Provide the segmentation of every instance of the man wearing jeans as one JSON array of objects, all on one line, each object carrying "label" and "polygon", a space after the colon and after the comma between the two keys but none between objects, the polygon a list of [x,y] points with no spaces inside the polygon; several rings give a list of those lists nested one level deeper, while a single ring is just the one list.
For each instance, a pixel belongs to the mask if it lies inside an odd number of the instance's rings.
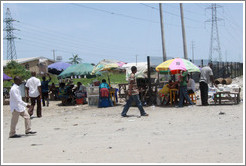
[{"label": "man wearing jeans", "polygon": [[41,108],[41,100],[42,96],[41,89],[41,83],[39,79],[37,78],[36,77],[36,72],[31,72],[32,77],[28,79],[26,84],[27,92],[27,96],[30,97],[31,101],[31,107],[30,107],[28,112],[31,117],[33,115],[33,111],[35,104],[36,100],[37,102],[37,116],[38,118],[42,117]]},{"label": "man wearing jeans", "polygon": [[144,110],[142,106],[141,102],[139,98],[139,92],[137,88],[136,78],[135,77],[135,73],[137,72],[137,68],[134,66],[132,66],[131,69],[132,72],[130,76],[128,81],[129,87],[128,93],[129,97],[129,99],[127,101],[126,105],[125,105],[123,110],[121,114],[122,117],[128,117],[127,113],[132,103],[132,101],[135,101],[137,106],[140,111],[141,116],[148,116],[148,115]]},{"label": "man wearing jeans", "polygon": [[181,71],[180,74],[180,82],[179,95],[180,93],[179,98],[179,103],[178,107],[183,107],[183,104],[184,98],[188,101],[190,105],[194,105],[194,103],[193,103],[188,95],[187,90],[187,78],[188,72],[186,71]]},{"label": "man wearing jeans", "polygon": [[16,126],[20,115],[21,116],[25,119],[25,133],[28,134],[34,134],[37,132],[32,132],[31,129],[31,125],[30,116],[27,111],[25,107],[29,108],[30,106],[22,100],[21,93],[19,86],[22,82],[20,78],[21,77],[15,76],[14,80],[14,84],[11,88],[10,93],[10,106],[12,114],[10,129],[9,138],[17,138],[22,136],[16,134]]}]

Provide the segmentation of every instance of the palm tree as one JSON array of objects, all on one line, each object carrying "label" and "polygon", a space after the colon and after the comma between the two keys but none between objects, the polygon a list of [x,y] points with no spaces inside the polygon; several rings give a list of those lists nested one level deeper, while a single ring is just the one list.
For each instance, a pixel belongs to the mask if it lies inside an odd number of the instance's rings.
[{"label": "palm tree", "polygon": [[82,60],[82,59],[78,57],[78,54],[74,54],[72,58],[69,58],[71,64],[79,64]]}]

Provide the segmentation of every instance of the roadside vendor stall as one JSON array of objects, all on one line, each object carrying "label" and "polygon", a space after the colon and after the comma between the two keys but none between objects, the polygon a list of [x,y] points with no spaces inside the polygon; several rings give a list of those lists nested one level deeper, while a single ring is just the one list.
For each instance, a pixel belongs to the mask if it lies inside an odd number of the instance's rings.
[{"label": "roadside vendor stall", "polygon": [[[170,73],[172,75],[177,75],[178,73],[178,76],[181,71],[187,71],[188,73],[199,72],[200,72],[200,68],[188,60],[181,58],[172,58],[174,59],[170,59],[160,64],[156,67],[156,71],[160,73]],[[175,99],[175,95],[176,97],[178,93],[178,88],[174,88],[170,90],[170,103],[172,106],[173,98]],[[194,93],[193,95],[195,95]]]}]

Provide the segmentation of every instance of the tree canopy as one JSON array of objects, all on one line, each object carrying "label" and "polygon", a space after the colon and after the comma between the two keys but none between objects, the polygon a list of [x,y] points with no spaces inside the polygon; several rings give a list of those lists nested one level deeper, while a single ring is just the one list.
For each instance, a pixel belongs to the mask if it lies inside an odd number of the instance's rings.
[{"label": "tree canopy", "polygon": [[13,61],[8,62],[6,66],[5,68],[4,66],[4,73],[13,78],[16,76],[20,76],[23,80],[26,79],[30,78],[31,76],[31,75],[30,71],[26,70],[23,66],[16,62],[17,61],[11,60]]},{"label": "tree canopy", "polygon": [[78,54],[74,54],[72,58],[69,58],[71,64],[79,64],[82,60],[83,59],[79,58]]}]

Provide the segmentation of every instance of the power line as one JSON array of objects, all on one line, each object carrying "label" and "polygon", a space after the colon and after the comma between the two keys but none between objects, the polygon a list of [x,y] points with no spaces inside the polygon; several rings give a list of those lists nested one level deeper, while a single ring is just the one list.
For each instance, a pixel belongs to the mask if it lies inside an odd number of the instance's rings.
[{"label": "power line", "polygon": [[85,8],[98,11],[113,15],[115,15],[129,18],[137,20],[145,21],[155,23],[159,23],[158,21],[154,21],[143,18],[139,18],[134,16],[131,16],[124,14],[113,12],[107,10],[95,8],[93,7],[89,7],[84,5],[71,3],[71,5],[72,5]]},{"label": "power line", "polygon": [[[143,3],[139,3],[142,5],[148,7],[152,9],[160,11],[159,10],[159,9],[155,7],[148,5],[147,5]],[[163,12],[168,14],[171,15],[175,16],[180,18],[181,16],[171,12],[167,11],[163,11]],[[185,19],[196,22],[201,22],[201,21],[193,19],[186,17],[184,17]]]}]

